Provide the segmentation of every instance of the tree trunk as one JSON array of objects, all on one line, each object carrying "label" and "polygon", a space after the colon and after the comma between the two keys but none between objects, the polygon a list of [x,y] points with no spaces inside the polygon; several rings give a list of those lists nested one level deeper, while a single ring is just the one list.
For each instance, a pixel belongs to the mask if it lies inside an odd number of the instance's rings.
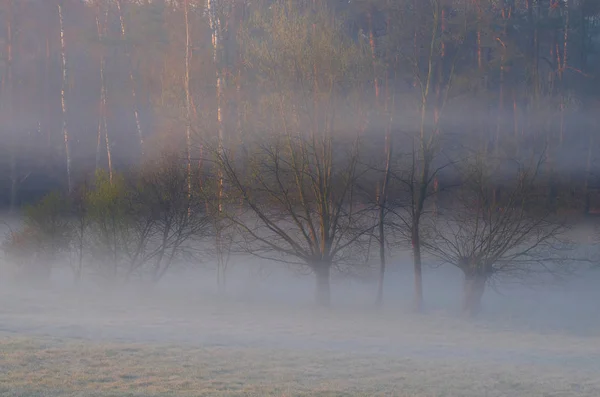
[{"label": "tree trunk", "polygon": [[[213,51],[213,61],[216,73],[216,103],[218,152],[221,156],[224,150],[223,91],[223,86],[225,82],[221,63],[222,59],[222,43],[221,45],[222,33],[221,22],[218,16],[218,7],[219,5],[217,0],[206,0],[206,9],[209,19]],[[222,168],[220,166],[217,171],[217,178],[218,182],[217,193],[217,210],[215,223],[216,233],[216,242],[218,259],[217,266],[217,280],[219,291],[225,292],[225,282],[226,262],[224,256],[222,216],[224,196],[224,177]]]},{"label": "tree trunk", "polygon": [[[45,50],[46,50],[44,66],[44,88],[43,92],[44,98],[49,98],[51,90],[50,86],[51,74],[51,62],[50,39],[49,37],[46,37]],[[43,101],[43,111],[44,127],[46,131],[46,157],[49,158],[51,157],[51,151],[50,149],[52,144],[51,133],[52,128],[50,119],[52,114],[51,107],[49,103],[50,101]]]},{"label": "tree trunk", "polygon": [[141,150],[142,157],[144,157],[144,137],[141,124],[137,100],[136,88],[130,49],[129,44],[127,41],[127,32],[125,27],[124,10],[123,12],[122,0],[117,0],[116,3],[119,17],[119,21],[121,33],[121,36],[124,42],[125,49],[128,66],[129,77],[133,102],[133,107],[135,122]]},{"label": "tree trunk", "polygon": [[429,184],[429,173],[430,159],[428,154],[423,149],[424,167],[418,185],[418,195],[412,221],[412,228],[411,235],[413,255],[414,277],[414,284],[415,288],[414,293],[414,306],[413,308],[416,313],[421,313],[423,310],[423,296],[422,273],[421,248],[420,243],[420,220],[423,213],[424,205]]},{"label": "tree trunk", "polygon": [[385,250],[385,229],[384,224],[385,210],[383,206],[380,206],[379,211],[379,223],[378,227],[379,233],[379,246],[380,266],[377,295],[376,304],[377,307],[382,307],[383,305],[384,286],[385,280],[386,263]]},{"label": "tree trunk", "polygon": [[190,34],[189,13],[188,11],[189,7],[188,0],[184,0],[184,17],[186,41],[185,56],[185,76],[184,83],[185,87],[186,109],[186,143],[187,165],[187,176],[188,200],[191,196],[192,192],[192,171],[191,148],[191,105],[190,82],[190,55],[191,51]]},{"label": "tree trunk", "polygon": [[423,311],[423,299],[422,276],[422,269],[421,252],[419,232],[417,227],[413,230],[412,243],[413,256],[414,276],[414,295],[413,308],[415,312],[420,313]]},{"label": "tree trunk", "polygon": [[378,292],[376,304],[380,308],[383,304],[383,297],[386,266],[385,239],[385,220],[388,190],[391,171],[392,149],[391,122],[391,118],[386,132],[385,143],[386,164],[381,193],[379,199],[379,223],[378,227],[379,233],[379,243],[380,265]]},{"label": "tree trunk", "polygon": [[584,184],[584,214],[588,216],[590,209],[590,192],[589,190],[590,180],[592,176],[591,166],[592,164],[592,153],[594,145],[594,134],[593,132],[589,134],[588,141],[588,149],[586,165],[586,170]]},{"label": "tree trunk", "polygon": [[62,69],[61,101],[62,119],[62,129],[64,142],[66,161],[67,183],[69,195],[72,191],[71,168],[71,161],[70,140],[67,125],[67,116],[66,93],[68,82],[65,36],[64,31],[64,24],[62,2],[59,2],[58,9],[60,32],[61,53]]},{"label": "tree trunk", "polygon": [[230,247],[230,243],[225,241],[223,234],[222,226],[220,216],[216,221],[217,232],[216,235],[217,263],[217,284],[219,293],[224,294],[226,291],[226,284],[227,266],[229,261]]},{"label": "tree trunk", "polygon": [[539,42],[537,21],[534,15],[534,0],[527,0],[527,11],[528,15],[527,17],[529,26],[531,42],[531,55],[532,65],[531,63],[532,71],[532,82],[534,90],[535,97],[537,98],[539,94]]},{"label": "tree trunk", "polygon": [[464,289],[463,294],[463,303],[462,310],[465,317],[473,318],[478,314],[481,308],[481,301],[484,293],[487,280],[487,276],[479,274],[473,274],[465,273]]},{"label": "tree trunk", "polygon": [[316,277],[316,302],[317,306],[322,307],[329,307],[331,303],[330,275],[330,264],[321,264],[314,268],[314,272]]},{"label": "tree trunk", "polygon": [[[110,184],[112,185],[113,181],[113,175],[112,158],[110,140],[108,135],[107,120],[107,96],[106,89],[105,66],[105,57],[103,53],[100,56],[100,77],[101,85],[100,106],[97,142],[96,163],[96,169],[99,169],[100,146],[101,142],[101,136],[104,135],[107,157]],[[99,42],[102,42],[107,33],[106,29],[108,18],[108,11],[106,11],[103,25],[100,21],[100,6],[98,5],[96,16],[97,33]]]},{"label": "tree trunk", "polygon": [[[480,1],[476,0],[477,16],[477,53],[478,71],[481,73],[483,68],[482,57],[482,42],[481,38],[482,38],[481,32],[482,18],[482,13]],[[481,78],[481,74],[479,76]]]},{"label": "tree trunk", "polygon": [[581,29],[580,56],[581,57],[580,62],[580,67],[581,71],[585,73],[587,71],[588,45],[587,47],[588,39],[588,35],[587,20],[584,12],[583,11],[579,14],[581,15],[580,24]]},{"label": "tree trunk", "polygon": [[80,222],[79,230],[78,255],[78,261],[75,278],[75,284],[80,285],[83,277],[83,264],[84,242],[84,232],[85,226],[84,222]]},{"label": "tree trunk", "polygon": [[12,121],[13,115],[13,79],[12,75],[13,59],[13,29],[12,31],[13,15],[12,10],[13,4],[12,0],[8,2],[8,10],[6,20],[7,37],[6,42],[6,51],[7,57],[6,62],[5,89],[6,93],[2,93],[3,97],[3,104],[2,109],[7,118],[3,124],[8,127],[10,136],[10,179],[11,183],[10,192],[10,212],[12,213],[16,210],[18,198],[18,191],[19,185],[18,181],[17,152],[18,152],[16,134]]},{"label": "tree trunk", "polygon": [[375,42],[372,19],[372,13],[370,10],[367,15],[368,19],[369,27],[369,41],[373,62],[372,64],[374,76],[374,86],[376,101],[376,106],[379,102],[379,81],[377,75],[377,58]]}]

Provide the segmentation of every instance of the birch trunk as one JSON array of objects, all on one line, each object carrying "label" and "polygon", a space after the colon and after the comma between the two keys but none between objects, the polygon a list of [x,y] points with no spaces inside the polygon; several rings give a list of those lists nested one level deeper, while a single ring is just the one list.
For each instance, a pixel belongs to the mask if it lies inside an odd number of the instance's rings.
[{"label": "birch trunk", "polygon": [[122,0],[117,0],[116,3],[118,10],[121,34],[122,39],[125,43],[126,57],[127,57],[129,77],[133,102],[134,118],[135,118],[136,128],[140,144],[141,151],[142,157],[144,154],[144,137],[141,125],[137,101],[137,97],[136,90],[135,81],[133,73],[133,68],[131,64],[131,54],[128,45],[126,41],[127,39],[125,23],[123,9],[122,4]]},{"label": "birch trunk", "polygon": [[[104,53],[101,53],[100,58],[100,76],[101,84],[100,107],[100,111],[98,129],[96,169],[99,169],[99,164],[101,137],[104,136],[106,149],[109,174],[109,181],[112,185],[113,179],[113,175],[112,158],[110,140],[108,135],[107,120],[107,99],[105,73],[105,60]],[[100,43],[106,35],[106,31],[108,11],[106,12],[105,17],[104,26],[101,25],[100,20],[100,5],[98,4],[96,20],[98,39]]]},{"label": "birch trunk", "polygon": [[[213,49],[213,60],[216,73],[216,97],[218,152],[220,157],[222,155],[224,146],[224,139],[222,101],[222,89],[223,81],[222,79],[220,46],[221,32],[221,24],[217,14],[217,8],[218,2],[215,0],[207,0],[206,6],[211,32],[211,38]],[[217,282],[219,290],[223,291],[225,287],[225,269],[226,265],[225,254],[225,249],[221,221],[221,217],[223,202],[223,173],[221,169],[218,170],[217,202],[216,233],[217,261]]]},{"label": "birch trunk", "polygon": [[369,34],[369,43],[371,51],[372,58],[372,62],[374,77],[374,87],[376,100],[376,104],[380,103],[379,102],[379,82],[377,74],[376,61],[377,61],[376,54],[376,50],[372,18],[372,12],[370,11],[368,12]]},{"label": "birch trunk", "polygon": [[[207,8],[209,19],[213,49],[213,60],[216,72],[216,91],[217,113],[217,126],[219,153],[221,154],[223,149],[224,139],[222,112],[222,83],[223,85],[220,61],[220,47],[221,25],[216,13],[217,11],[217,0],[207,0]],[[221,204],[223,180],[222,172],[219,170],[219,190],[218,196],[219,198],[219,213],[221,210]]]},{"label": "birch trunk", "polygon": [[58,9],[60,32],[61,54],[62,75],[61,98],[62,122],[62,128],[65,150],[66,160],[67,182],[69,195],[72,191],[71,161],[70,142],[67,126],[67,114],[66,91],[68,82],[67,79],[68,74],[67,71],[66,44],[65,45],[64,24],[62,0],[58,4]]},{"label": "birch trunk", "polygon": [[[50,67],[51,63],[50,38],[46,36],[45,45],[44,80],[44,98],[49,98],[50,88]],[[51,136],[51,124],[50,120],[51,116],[50,103],[44,103],[43,107],[44,127],[46,130],[46,138],[47,156],[50,156],[50,151],[52,143]],[[49,100],[44,102],[50,102]]]}]

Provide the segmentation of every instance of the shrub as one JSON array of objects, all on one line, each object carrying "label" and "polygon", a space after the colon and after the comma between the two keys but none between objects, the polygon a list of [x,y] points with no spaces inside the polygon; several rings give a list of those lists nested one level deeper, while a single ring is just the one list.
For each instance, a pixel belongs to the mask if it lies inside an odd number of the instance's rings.
[{"label": "shrub", "polygon": [[22,229],[10,233],[3,245],[4,252],[9,260],[16,268],[18,277],[39,280],[47,280],[50,276],[53,265],[69,250],[72,236],[72,230],[69,220],[69,203],[60,193],[52,192],[42,198],[39,202],[24,209],[24,224]]}]

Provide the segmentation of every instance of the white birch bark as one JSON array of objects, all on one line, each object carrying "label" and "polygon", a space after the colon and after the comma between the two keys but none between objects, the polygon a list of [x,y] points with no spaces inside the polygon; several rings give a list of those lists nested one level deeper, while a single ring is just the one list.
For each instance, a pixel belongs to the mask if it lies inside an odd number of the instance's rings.
[{"label": "white birch bark", "polygon": [[[216,86],[218,150],[219,156],[223,154],[224,137],[222,111],[222,77],[220,61],[220,50],[221,24],[217,15],[218,5],[217,0],[207,0],[206,7],[210,27],[213,50],[213,58],[216,74]],[[216,231],[217,261],[217,284],[222,291],[225,287],[225,281],[226,263],[224,241],[220,220],[223,207],[223,172],[219,168],[218,173],[217,199],[218,201],[217,208]]]},{"label": "white birch bark", "polygon": [[67,69],[66,46],[65,42],[64,25],[63,10],[62,1],[59,1],[58,5],[58,9],[60,32],[61,53],[62,71],[61,101],[62,119],[62,128],[65,150],[67,178],[68,189],[69,195],[72,191],[71,160],[70,142],[67,121],[67,112],[66,91],[68,82],[67,79],[68,74]]},{"label": "white birch bark", "polygon": [[131,64],[131,54],[129,50],[129,46],[126,41],[127,40],[126,29],[123,10],[122,4],[122,0],[117,0],[116,3],[118,10],[121,34],[122,39],[125,43],[126,57],[127,57],[129,77],[133,101],[133,107],[137,133],[139,138],[140,146],[142,153],[142,157],[144,154],[144,137],[141,125],[138,106],[134,75],[133,74],[133,68]]},{"label": "white birch bark", "polygon": [[[105,60],[104,53],[101,53],[100,58],[100,76],[101,84],[100,107],[100,111],[98,129],[97,153],[96,168],[99,166],[99,154],[101,142],[101,137],[104,136],[104,138],[106,149],[110,183],[112,184],[113,180],[113,175],[112,158],[110,140],[108,135],[107,120],[107,99],[105,73]],[[99,2],[97,6],[96,20],[98,39],[101,43],[106,34],[106,31],[108,11],[105,12],[105,17],[104,24],[101,26],[100,19],[101,10]]]}]

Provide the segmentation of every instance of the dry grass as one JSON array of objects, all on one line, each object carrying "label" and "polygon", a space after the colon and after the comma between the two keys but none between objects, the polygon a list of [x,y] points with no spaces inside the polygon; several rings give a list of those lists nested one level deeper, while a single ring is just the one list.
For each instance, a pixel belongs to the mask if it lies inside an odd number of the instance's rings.
[{"label": "dry grass", "polygon": [[556,396],[600,396],[600,379],[592,372],[577,373],[541,365],[534,368],[528,365],[481,365],[457,358],[450,360],[425,360],[329,352],[228,348],[194,348],[181,346],[100,343],[2,336],[0,340],[0,394],[4,396],[406,396],[433,397]]}]

